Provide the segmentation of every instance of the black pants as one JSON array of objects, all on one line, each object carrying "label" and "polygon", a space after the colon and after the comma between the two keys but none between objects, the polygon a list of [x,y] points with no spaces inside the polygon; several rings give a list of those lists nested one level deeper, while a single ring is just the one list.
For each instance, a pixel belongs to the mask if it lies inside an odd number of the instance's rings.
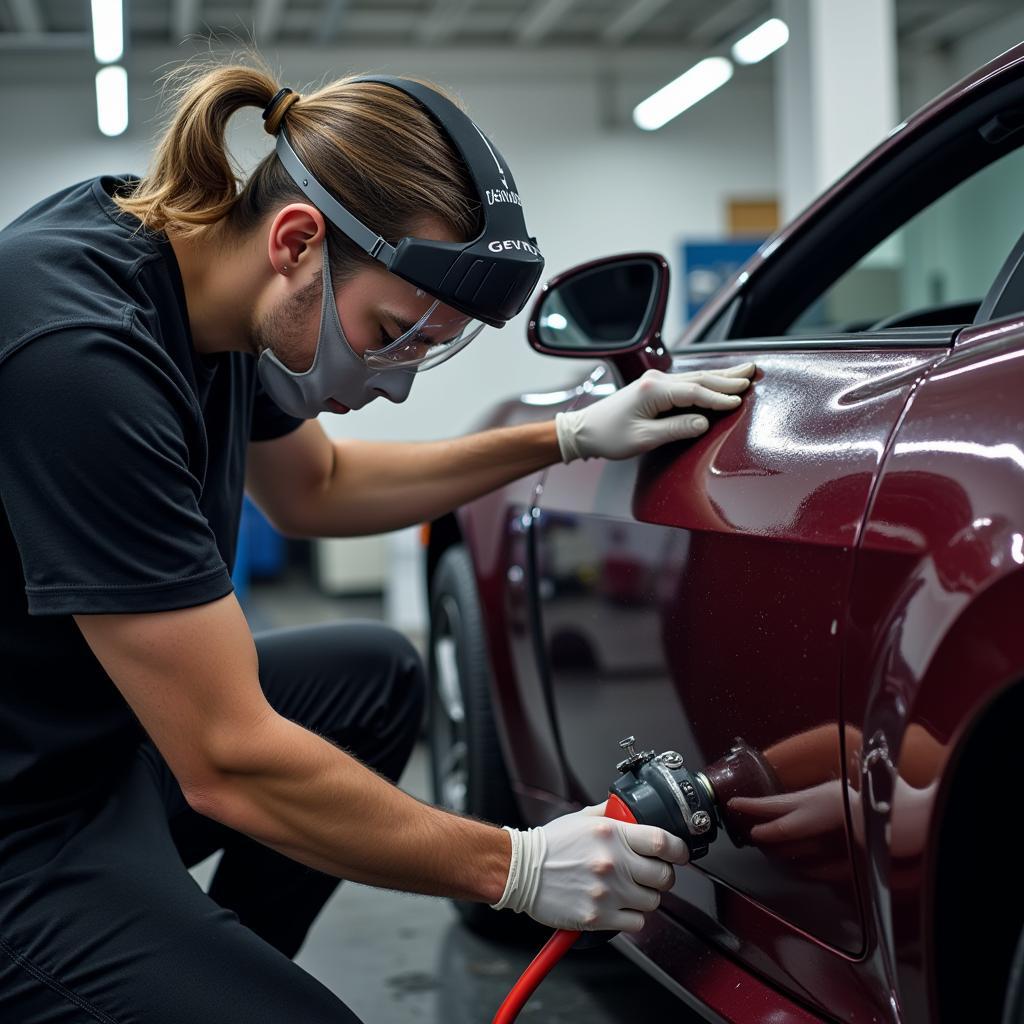
[{"label": "black pants", "polygon": [[[300,865],[191,811],[160,754],[148,743],[140,747],[130,769],[104,801],[57,841],[42,844],[37,859],[21,856],[16,867],[0,865],[0,1023],[16,1024],[357,1024],[357,1017],[327,989],[290,961],[338,880]],[[424,694],[423,670],[416,652],[400,634],[373,623],[343,623],[257,634],[261,683],[271,705],[284,716],[328,738],[392,780],[397,780],[407,761],[419,728]],[[218,849],[225,850],[208,895],[196,885],[186,868]]]}]

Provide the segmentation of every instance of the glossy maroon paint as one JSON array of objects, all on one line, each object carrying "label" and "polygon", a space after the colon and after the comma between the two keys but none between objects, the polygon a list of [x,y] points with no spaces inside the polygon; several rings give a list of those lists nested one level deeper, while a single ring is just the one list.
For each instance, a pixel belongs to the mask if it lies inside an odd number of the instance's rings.
[{"label": "glossy maroon paint", "polygon": [[[880,760],[875,805],[891,794],[892,812],[886,814],[851,786],[851,804],[863,817],[867,845],[857,850],[863,876],[876,878],[870,910],[875,935],[892,935],[891,943],[879,945],[878,977],[886,978],[906,1020],[935,1019],[934,981],[928,965],[934,933],[928,904],[921,899],[933,882],[932,856],[950,766],[963,736],[993,698],[1024,675],[1024,639],[1019,617],[1024,605],[1024,410],[1020,397],[1024,382],[1024,319],[1017,317],[962,331],[953,352],[936,364],[912,401],[892,443],[865,528],[849,609],[849,637],[843,694],[844,716],[852,724],[849,759],[864,775],[864,747],[886,745],[892,767]],[[930,757],[919,754],[923,736]]]},{"label": "glossy maroon paint", "polygon": [[[791,794],[815,789],[826,834],[780,853],[721,843],[704,862],[680,872],[679,884],[641,935],[618,939],[697,1001],[730,1022],[831,1020],[935,1022],[934,949],[935,844],[963,741],[997,695],[1024,679],[1024,441],[1024,316],[927,339],[919,346],[819,349],[750,345],[678,350],[674,370],[709,369],[753,358],[761,371],[740,412],[718,418],[705,438],[625,464],[581,463],[536,475],[460,510],[458,524],[475,560],[488,624],[502,743],[524,814],[536,824],[607,789],[621,733],[635,733],[647,747],[679,747],[695,761],[719,757],[737,732],[761,751],[796,750],[785,784]],[[852,185],[950,112],[1024,68],[1022,43],[927,106],[761,250],[688,328],[682,343],[697,339],[779,249],[797,237]],[[494,422],[544,418],[599,397],[611,376],[601,368],[577,388],[508,404]],[[637,374],[637,365],[615,361],[625,380]]]},{"label": "glossy maroon paint", "polygon": [[[544,481],[534,528],[539,559],[543,657],[549,668],[557,726],[576,798],[593,802],[606,790],[619,735],[633,732],[647,748],[679,748],[699,766],[723,756],[738,731],[759,751],[813,748],[815,760],[788,772],[792,792],[824,786],[822,810],[831,826],[813,842],[793,842],[773,851],[719,841],[699,865],[682,873],[667,912],[705,932],[713,920],[717,938],[734,956],[827,1013],[843,1010],[852,1017],[879,1015],[889,1000],[884,988],[855,985],[850,960],[861,955],[867,943],[847,832],[839,705],[844,616],[857,539],[887,441],[916,382],[948,349],[948,344],[915,350],[818,352],[812,367],[798,341],[789,352],[743,351],[676,359],[676,373],[758,360],[758,376],[739,413],[721,415],[701,440],[623,463],[585,462],[551,469]],[[610,557],[618,562],[611,591],[606,570]]]}]

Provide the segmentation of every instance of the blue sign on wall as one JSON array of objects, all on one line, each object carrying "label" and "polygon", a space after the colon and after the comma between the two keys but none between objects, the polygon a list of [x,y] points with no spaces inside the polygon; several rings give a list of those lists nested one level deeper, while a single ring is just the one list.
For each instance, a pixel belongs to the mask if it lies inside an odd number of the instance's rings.
[{"label": "blue sign on wall", "polygon": [[760,239],[729,240],[697,242],[683,242],[682,253],[684,273],[684,317],[686,322],[692,319],[698,311],[720,288],[756,251],[764,241]]}]

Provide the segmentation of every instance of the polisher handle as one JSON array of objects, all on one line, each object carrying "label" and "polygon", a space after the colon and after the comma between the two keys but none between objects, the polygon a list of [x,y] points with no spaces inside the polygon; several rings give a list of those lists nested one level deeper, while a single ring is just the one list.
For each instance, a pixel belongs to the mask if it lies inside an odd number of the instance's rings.
[{"label": "polisher handle", "polygon": [[609,795],[606,806],[604,816],[628,823],[637,823],[636,819],[630,809],[618,795],[613,793]]}]

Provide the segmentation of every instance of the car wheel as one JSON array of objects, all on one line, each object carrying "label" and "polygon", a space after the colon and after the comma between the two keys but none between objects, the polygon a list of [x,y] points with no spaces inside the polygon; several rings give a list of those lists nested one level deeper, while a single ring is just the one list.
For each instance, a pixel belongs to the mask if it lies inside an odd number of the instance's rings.
[{"label": "car wheel", "polygon": [[1012,959],[1006,998],[1002,1018],[1002,1024],[1024,1024],[1024,932],[1022,932]]},{"label": "car wheel", "polygon": [[[435,803],[450,810],[502,825],[521,826],[496,730],[490,696],[490,666],[484,633],[484,621],[470,555],[463,545],[447,549],[438,562],[431,589],[429,665],[430,689],[428,717],[431,775]],[[520,940],[540,934],[538,927],[524,915],[496,912],[483,903],[452,901],[461,919],[471,930],[494,939]]]}]

